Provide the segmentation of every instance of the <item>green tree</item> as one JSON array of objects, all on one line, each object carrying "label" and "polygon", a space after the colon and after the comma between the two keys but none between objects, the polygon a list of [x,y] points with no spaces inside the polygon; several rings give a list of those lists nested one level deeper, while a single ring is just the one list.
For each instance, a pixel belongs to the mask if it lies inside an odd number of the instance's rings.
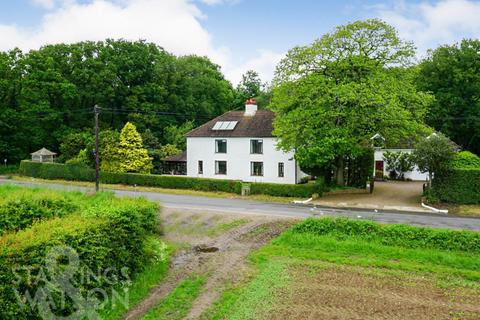
[{"label": "green tree", "polygon": [[178,149],[175,145],[170,144],[166,144],[166,145],[161,146],[159,150],[160,152],[160,158],[163,159],[182,153],[182,150]]},{"label": "green tree", "polygon": [[451,161],[454,159],[455,153],[455,146],[450,139],[441,134],[434,133],[427,138],[419,142],[415,148],[414,155],[415,162],[422,173],[428,172],[429,176],[429,185],[436,174],[440,174],[450,168]]},{"label": "green tree", "polygon": [[115,158],[119,160],[114,168],[114,172],[129,172],[150,173],[152,167],[152,158],[148,156],[148,151],[143,146],[142,139],[135,126],[131,123],[127,122],[122,130],[121,130],[119,142]]},{"label": "green tree", "polygon": [[60,155],[58,159],[61,162],[65,162],[78,156],[80,151],[84,150],[87,146],[93,142],[93,135],[89,132],[73,132],[66,135],[60,145]]},{"label": "green tree", "polygon": [[427,58],[420,64],[420,71],[417,82],[419,89],[432,92],[436,99],[430,110],[427,119],[427,123],[446,135],[459,145],[473,153],[480,154],[480,39],[463,40],[458,44],[442,46],[430,52]]},{"label": "green tree", "polygon": [[236,93],[235,106],[242,107],[247,99],[251,98],[255,98],[260,108],[266,108],[269,104],[271,100],[271,88],[267,84],[262,82],[259,75],[256,71],[252,70],[248,70],[245,74],[242,75],[242,79],[239,83],[236,88]]},{"label": "green tree", "polygon": [[[119,161],[120,161],[118,153],[119,148],[120,136],[119,131],[109,130],[104,130],[99,133],[99,148],[100,168],[102,171],[113,172],[117,172],[119,167]],[[93,140],[92,143],[87,147],[87,151],[90,156],[90,165],[93,167],[95,164],[95,160],[93,151],[95,147]],[[92,150],[92,152],[88,152],[88,150]]]},{"label": "green tree", "polygon": [[344,185],[345,159],[360,157],[369,143],[369,138],[378,132],[387,139],[386,144],[399,146],[415,140],[429,130],[423,125],[423,118],[432,99],[430,95],[417,91],[413,81],[414,69],[404,69],[413,64],[414,49],[411,43],[400,40],[394,28],[379,20],[365,20],[338,27],[333,33],[326,34],[309,46],[292,48],[277,67],[274,81],[273,98],[270,108],[275,111],[274,134],[280,137],[279,147],[286,151],[295,150],[295,156],[302,167],[334,168],[337,185]]},{"label": "green tree", "polygon": [[173,145],[178,149],[183,151],[186,150],[186,139],[185,134],[192,130],[194,127],[193,121],[188,121],[179,126],[175,125],[171,125],[165,128],[164,133],[164,137],[167,144]]}]

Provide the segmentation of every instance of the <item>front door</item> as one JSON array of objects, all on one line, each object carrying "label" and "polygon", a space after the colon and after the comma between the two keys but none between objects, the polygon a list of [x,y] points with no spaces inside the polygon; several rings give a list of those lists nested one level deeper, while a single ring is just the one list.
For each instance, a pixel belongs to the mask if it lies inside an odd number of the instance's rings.
[{"label": "front door", "polygon": [[384,161],[380,160],[379,161],[375,161],[375,178],[379,179],[383,179],[384,173]]}]

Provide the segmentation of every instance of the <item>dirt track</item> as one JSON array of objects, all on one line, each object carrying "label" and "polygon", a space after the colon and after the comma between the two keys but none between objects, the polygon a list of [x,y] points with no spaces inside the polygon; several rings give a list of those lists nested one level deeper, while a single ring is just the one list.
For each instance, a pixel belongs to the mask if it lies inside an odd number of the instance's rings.
[{"label": "dirt track", "polygon": [[[246,274],[248,269],[245,258],[251,251],[262,246],[269,240],[276,236],[293,223],[293,219],[282,219],[248,215],[248,219],[242,215],[220,215],[206,212],[185,214],[170,210],[165,210],[162,214],[162,223],[164,227],[166,240],[178,243],[187,243],[193,245],[189,248],[179,250],[174,256],[171,262],[171,269],[165,280],[151,291],[150,295],[126,315],[125,319],[138,319],[162,300],[184,279],[193,274],[208,274],[209,276],[200,295],[194,302],[186,319],[196,319],[218,298],[227,283],[231,284],[242,280]],[[246,223],[215,236],[211,236],[213,228],[220,223],[228,223],[242,218]]]}]

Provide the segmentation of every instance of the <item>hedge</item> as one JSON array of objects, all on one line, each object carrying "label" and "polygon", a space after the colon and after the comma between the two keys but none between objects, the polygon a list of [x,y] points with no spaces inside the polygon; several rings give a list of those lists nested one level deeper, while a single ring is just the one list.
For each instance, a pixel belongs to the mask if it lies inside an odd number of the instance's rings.
[{"label": "hedge", "polygon": [[480,169],[480,157],[468,151],[463,151],[455,154],[454,158],[451,162],[451,167],[454,169]]},{"label": "hedge", "polygon": [[480,204],[480,169],[455,169],[444,173],[436,175],[433,180],[431,190],[429,190],[427,194],[430,201],[434,202],[438,201],[451,203],[464,204]]},{"label": "hedge", "polygon": [[48,219],[57,216],[61,217],[74,212],[79,209],[79,206],[63,193],[55,192],[49,190],[27,189],[18,187],[14,188],[10,186],[0,186],[2,193],[2,198],[0,201],[0,235],[7,231],[19,230],[28,227],[36,221]]},{"label": "hedge", "polygon": [[314,194],[321,195],[325,190],[325,185],[322,178],[322,180],[318,180],[314,183],[298,184],[284,184],[262,183],[250,183],[250,194],[264,194],[273,196],[284,197],[310,197]]},{"label": "hedge", "polygon": [[333,235],[343,239],[346,236],[357,237],[365,240],[378,242],[385,245],[409,248],[424,248],[453,251],[459,251],[478,254],[480,251],[480,233],[471,231],[458,231],[446,229],[435,229],[431,228],[415,227],[404,225],[385,225],[369,221],[361,221],[342,218],[322,218],[320,219],[310,218],[292,227],[293,233],[308,233],[316,235]]},{"label": "hedge", "polygon": [[20,162],[19,173],[30,177],[48,179],[61,179],[79,181],[95,181],[95,170],[85,166],[81,165],[68,165],[56,163],[44,163],[25,160]]},{"label": "hedge", "polygon": [[[119,184],[145,186],[154,187],[176,189],[187,189],[201,191],[223,192],[241,194],[242,182],[234,180],[218,179],[197,178],[177,176],[166,176],[150,174],[122,173],[101,172],[100,177],[100,182],[108,184]],[[93,169],[79,165],[48,163],[42,163],[25,160],[20,163],[20,173],[26,176],[47,179],[58,179],[88,181],[94,181],[95,173]],[[302,184],[298,185],[284,184],[258,183],[250,183],[250,194],[264,194],[273,196],[288,197],[310,197],[313,193],[321,194],[324,190],[325,186],[322,180],[314,184]]]},{"label": "hedge", "polygon": [[[15,289],[22,295],[28,290],[33,298],[38,289],[43,287],[42,277],[45,273],[45,257],[53,247],[68,246],[78,253],[80,265],[73,281],[85,298],[88,291],[97,288],[102,289],[109,293],[109,289],[128,279],[142,268],[152,256],[146,255],[145,242],[157,229],[158,205],[142,199],[126,199],[108,199],[99,202],[80,214],[75,214],[62,218],[55,218],[36,224],[29,228],[15,233],[8,234],[0,239],[0,312],[0,319],[40,319],[38,308],[27,305],[21,307],[17,300]],[[67,302],[64,311],[65,316],[74,311],[74,306]],[[26,270],[18,267],[28,267],[33,278],[29,282]],[[89,270],[95,275],[85,280],[85,270]],[[53,298],[58,304],[60,293],[54,293]]]}]

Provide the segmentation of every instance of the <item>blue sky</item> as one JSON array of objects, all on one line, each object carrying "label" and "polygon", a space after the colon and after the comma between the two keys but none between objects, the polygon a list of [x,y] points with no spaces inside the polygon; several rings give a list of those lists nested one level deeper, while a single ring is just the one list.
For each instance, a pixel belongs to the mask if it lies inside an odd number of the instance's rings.
[{"label": "blue sky", "polygon": [[408,1],[368,1],[348,0],[342,1],[286,0],[93,0],[0,0],[0,50],[7,50],[16,46],[26,50],[37,48],[43,44],[87,40],[100,40],[107,38],[145,39],[156,43],[176,54],[193,54],[206,55],[221,66],[228,79],[235,83],[247,69],[256,69],[266,81],[272,79],[274,66],[292,46],[307,44],[338,25],[364,18],[380,18],[395,26],[403,38],[413,41],[419,49],[418,56],[422,57],[428,49],[441,44],[456,42],[465,37],[479,37],[480,30],[480,2],[472,0]]}]

